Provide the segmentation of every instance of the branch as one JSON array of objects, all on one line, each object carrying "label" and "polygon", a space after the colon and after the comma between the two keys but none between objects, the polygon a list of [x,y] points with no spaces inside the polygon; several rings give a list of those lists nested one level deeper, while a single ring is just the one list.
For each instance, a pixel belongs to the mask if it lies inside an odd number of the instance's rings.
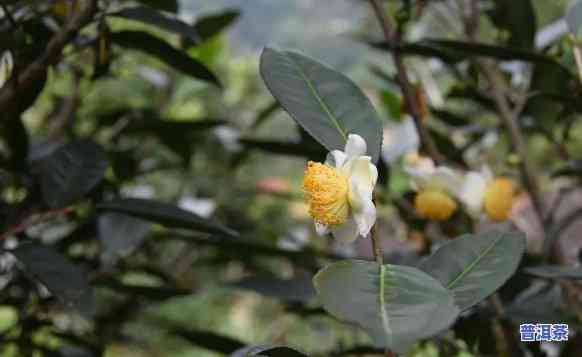
[{"label": "branch", "polygon": [[512,140],[512,146],[520,158],[520,169],[523,183],[530,196],[541,227],[544,228],[543,204],[539,188],[533,168],[528,158],[528,150],[519,125],[518,120],[521,110],[513,110],[503,92],[504,83],[504,79],[498,69],[492,65],[489,61],[482,59],[478,59],[479,68],[487,79],[491,88],[491,92],[496,108],[501,119]]},{"label": "branch", "polygon": [[436,145],[432,139],[428,130],[423,121],[422,110],[417,100],[416,92],[409,79],[403,59],[398,49],[401,41],[401,34],[394,30],[392,23],[382,7],[379,0],[368,0],[372,6],[383,31],[386,43],[390,45],[394,45],[395,50],[391,54],[397,71],[397,76],[398,82],[404,97],[405,103],[414,121],[421,140],[422,145],[428,154],[435,162],[439,163],[443,161],[443,157],[439,152]]},{"label": "branch", "polygon": [[73,39],[84,26],[90,23],[97,9],[97,4],[98,0],[88,0],[85,8],[74,14],[61,30],[52,37],[47,46],[43,54],[21,71],[15,81],[15,85],[11,86],[6,86],[0,90],[0,112],[7,113],[2,115],[2,119],[7,120],[9,115],[13,113],[15,103],[18,98],[18,93],[26,91],[38,80],[42,78],[48,67],[57,63],[65,46]]}]

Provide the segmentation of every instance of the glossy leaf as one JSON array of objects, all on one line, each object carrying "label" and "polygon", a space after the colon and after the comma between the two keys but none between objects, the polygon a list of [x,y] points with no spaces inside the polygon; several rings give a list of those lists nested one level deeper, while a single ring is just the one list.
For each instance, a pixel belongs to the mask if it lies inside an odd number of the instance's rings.
[{"label": "glossy leaf", "polygon": [[568,318],[563,309],[565,305],[564,296],[561,286],[552,284],[534,284],[519,294],[511,303],[506,306],[506,314],[512,320],[518,323],[530,323],[534,321],[538,323],[569,323]]},{"label": "glossy leaf", "polygon": [[314,147],[305,145],[305,143],[287,142],[271,140],[259,140],[247,138],[238,140],[242,145],[249,149],[254,149],[276,154],[305,157],[312,160],[319,161],[323,161],[325,158],[327,153],[319,146]]},{"label": "glossy leaf", "polygon": [[147,6],[135,6],[137,7],[126,8],[110,15],[140,22],[147,24],[156,26],[164,30],[185,36],[196,43],[200,41],[200,36],[194,27],[176,18],[167,16],[152,8]]},{"label": "glossy leaf", "polygon": [[103,248],[101,257],[106,265],[112,265],[120,258],[130,254],[136,247],[140,245],[143,240],[151,230],[151,223],[142,219],[119,213],[107,213],[100,216],[98,220],[98,224],[99,238]]},{"label": "glossy leaf", "polygon": [[357,134],[363,137],[368,145],[368,153],[374,162],[378,161],[382,138],[382,125],[374,109],[369,101],[359,88],[345,75],[300,53],[289,51],[280,51],[270,48],[265,48],[261,57],[260,71],[263,79],[272,94],[289,114],[312,136],[329,150],[339,149],[343,150],[348,134]]},{"label": "glossy leaf", "polygon": [[446,62],[456,62],[476,56],[489,57],[501,60],[518,60],[527,62],[551,64],[560,66],[565,72],[567,69],[559,65],[559,63],[549,56],[532,51],[517,48],[479,43],[473,43],[461,41],[447,40],[424,40],[416,43],[404,44],[397,47],[383,43],[372,43],[372,46],[381,49],[392,51],[396,50],[405,55],[413,55],[425,57],[433,57],[440,58]]},{"label": "glossy leaf", "polygon": [[191,293],[189,290],[179,289],[171,287],[157,286],[130,285],[121,283],[115,280],[109,280],[105,281],[101,281],[96,285],[99,287],[103,287],[108,288],[118,293],[129,295],[135,298],[139,297],[149,299],[155,301],[161,301],[174,298],[176,297],[190,295]]},{"label": "glossy leaf", "polygon": [[51,248],[42,245],[28,244],[22,244],[12,252],[16,257],[24,266],[25,270],[34,278],[39,280],[44,286],[62,302],[67,306],[78,310],[89,315],[93,313],[93,299],[92,292],[85,275],[80,268],[74,265],[65,257]]},{"label": "glossy leaf", "polygon": [[166,42],[159,38],[144,32],[136,31],[120,31],[118,32],[113,32],[111,36],[113,43],[123,47],[133,49],[153,56],[179,71],[194,78],[204,81],[209,82],[221,87],[221,85],[217,77],[201,62],[182,51],[175,48]]},{"label": "glossy leaf", "polygon": [[84,139],[72,142],[64,145],[45,158],[40,160],[39,167],[42,193],[46,203],[52,208],[57,208],[64,207],[72,203],[81,198],[97,185],[102,179],[108,164],[105,154],[101,147],[91,140]]},{"label": "glossy leaf", "polygon": [[582,279],[582,268],[575,266],[542,265],[544,266],[529,267],[524,269],[524,272],[541,278],[560,279],[564,278],[569,279]]},{"label": "glossy leaf", "polygon": [[315,291],[312,284],[312,278],[279,279],[274,277],[248,277],[226,285],[230,287],[254,291],[265,296],[279,299],[285,301],[305,302],[315,297]]},{"label": "glossy leaf", "polygon": [[197,346],[204,348],[208,350],[220,352],[224,354],[230,354],[244,347],[244,343],[230,337],[221,335],[208,331],[204,331],[180,328],[171,328],[169,332],[184,339]]},{"label": "glossy leaf", "polygon": [[275,357],[308,357],[308,355],[304,354],[293,349],[289,347],[283,346],[275,346],[264,345],[260,346],[252,346],[243,348],[236,351],[229,356],[232,357],[250,357],[254,356]]},{"label": "glossy leaf", "polygon": [[151,7],[164,11],[170,12],[173,13],[177,13],[178,11],[178,1],[176,0],[137,0],[140,2]]},{"label": "glossy leaf", "polygon": [[230,26],[237,20],[241,13],[237,10],[232,9],[230,10],[226,10],[220,13],[208,15],[197,20],[193,26],[196,31],[200,37],[202,41],[208,40],[217,35]]},{"label": "glossy leaf", "polygon": [[220,234],[232,237],[237,237],[238,235],[235,231],[206,219],[202,218],[195,214],[173,205],[157,201],[145,199],[130,198],[128,199],[120,199],[99,204],[98,209],[106,211],[117,212],[122,213],[165,225],[172,228],[179,228],[190,229],[213,234]]},{"label": "glossy leaf", "polygon": [[448,328],[460,312],[454,303],[453,295],[436,280],[418,269],[411,267],[392,265],[381,266],[372,262],[348,260],[332,264],[317,273],[313,281],[318,294],[325,309],[337,318],[358,324],[368,332],[377,346],[386,346],[400,353],[406,351],[411,344],[420,339],[434,335]]},{"label": "glossy leaf", "polygon": [[508,31],[510,35],[507,45],[510,47],[523,48],[527,49],[534,47],[537,24],[535,11],[531,0],[514,0],[510,1],[502,0],[494,0],[495,6],[493,10],[489,12],[490,18],[496,27]]},{"label": "glossy leaf", "polygon": [[467,234],[446,243],[433,254],[421,263],[420,268],[438,280],[454,293],[455,301],[461,310],[465,310],[476,304],[494,292],[506,282],[515,272],[525,250],[525,237],[518,233],[506,233],[494,231],[473,235]]}]

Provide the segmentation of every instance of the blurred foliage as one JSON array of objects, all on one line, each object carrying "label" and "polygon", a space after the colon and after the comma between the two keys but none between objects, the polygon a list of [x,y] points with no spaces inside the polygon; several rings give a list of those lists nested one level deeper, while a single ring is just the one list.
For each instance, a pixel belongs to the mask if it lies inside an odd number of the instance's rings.
[{"label": "blurred foliage", "polygon": [[[338,321],[323,310],[310,280],[320,268],[346,257],[372,260],[370,240],[361,239],[346,248],[327,238],[316,238],[299,185],[307,159],[323,161],[327,150],[287,116],[259,79],[259,55],[237,55],[237,22],[253,10],[252,5],[199,14],[186,21],[177,1],[3,0],[0,21],[0,55],[10,53],[12,65],[0,63],[0,356],[239,356],[256,354],[278,356],[343,356],[384,354],[360,328]],[[327,51],[337,64],[360,62],[352,71],[342,71],[357,82],[374,105],[385,129],[404,120],[407,110],[387,54],[396,52],[405,57],[414,84],[426,92],[427,127],[448,165],[461,168],[487,166],[519,181],[521,160],[512,149],[512,139],[501,124],[491,88],[473,59],[488,58],[506,85],[504,94],[518,111],[519,127],[526,139],[527,150],[544,192],[546,236],[533,216],[524,186],[517,216],[501,228],[515,227],[527,233],[526,255],[520,264],[501,260],[506,273],[519,269],[500,289],[496,298],[468,306],[448,331],[413,345],[410,356],[549,356],[539,343],[519,344],[519,322],[545,321],[569,323],[572,339],[558,346],[560,356],[581,356],[580,330],[579,237],[582,134],[580,96],[582,92],[573,50],[577,41],[562,33],[551,35],[544,31],[565,14],[568,0],[479,1],[479,42],[471,43],[464,36],[463,12],[471,1],[387,1],[387,13],[397,19],[403,33],[401,44],[383,41],[367,2],[355,4],[367,15],[347,29],[362,52]],[[439,248],[451,250],[448,239],[477,230],[464,211],[445,222],[430,222],[414,213],[412,188],[400,162],[389,163],[379,155],[378,233],[383,239],[386,263],[428,268],[429,260],[420,265],[421,257]],[[255,7],[267,23],[293,6],[268,3]],[[301,34],[298,38],[327,50],[332,44],[306,36],[295,21],[281,32]],[[563,259],[550,259],[554,245],[565,251]],[[304,31],[315,32],[321,24],[311,22]],[[291,115],[305,108],[287,108]],[[327,300],[345,296],[337,292]],[[508,246],[496,246],[502,254]],[[303,0],[296,6],[311,6]]]}]

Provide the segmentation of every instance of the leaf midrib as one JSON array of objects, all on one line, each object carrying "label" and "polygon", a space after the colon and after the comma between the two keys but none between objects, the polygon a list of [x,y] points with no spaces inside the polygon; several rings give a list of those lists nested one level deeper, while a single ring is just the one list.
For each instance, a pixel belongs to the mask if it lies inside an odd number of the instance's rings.
[{"label": "leaf midrib", "polygon": [[333,114],[327,105],[323,100],[319,93],[312,82],[307,76],[307,75],[303,70],[301,66],[291,57],[287,56],[293,64],[301,76],[308,86],[310,90],[326,114],[336,127],[344,140],[347,140],[347,135],[340,125],[339,121]]},{"label": "leaf midrib", "polygon": [[387,345],[389,345],[390,334],[391,330],[388,316],[385,305],[385,279],[384,279],[386,268],[384,265],[380,265],[379,273],[380,283],[379,301],[380,305],[380,310],[382,325],[384,331],[386,335]]},{"label": "leaf midrib", "polygon": [[487,247],[482,253],[477,256],[477,259],[468,266],[467,269],[461,271],[454,280],[450,282],[447,286],[447,288],[452,289],[454,285],[466,275],[494,248],[494,246],[506,235],[502,234],[497,239],[492,242],[490,246]]}]

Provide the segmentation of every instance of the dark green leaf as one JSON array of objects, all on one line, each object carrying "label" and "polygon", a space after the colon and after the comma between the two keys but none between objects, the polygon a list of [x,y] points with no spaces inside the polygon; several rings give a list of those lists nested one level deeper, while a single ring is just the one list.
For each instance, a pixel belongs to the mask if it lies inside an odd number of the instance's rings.
[{"label": "dark green leaf", "polygon": [[194,27],[176,18],[167,16],[154,9],[147,6],[137,6],[135,7],[122,9],[121,11],[111,14],[111,16],[115,16],[137,21],[151,25],[153,25],[170,32],[185,36],[196,43],[200,42],[200,35]]},{"label": "dark green leaf", "polygon": [[562,290],[559,285],[542,284],[535,284],[518,295],[505,309],[507,316],[512,320],[518,323],[530,323],[534,321],[537,323],[567,323],[568,318],[562,309],[564,302],[564,298]]},{"label": "dark green leaf", "polygon": [[166,42],[156,37],[144,32],[134,31],[120,31],[112,33],[112,41],[120,46],[140,51],[153,56],[164,62],[179,71],[194,78],[204,81],[209,82],[221,87],[219,80],[205,65],[196,59],[191,57],[186,53],[175,48]]},{"label": "dark green leaf", "polygon": [[66,258],[51,248],[42,245],[26,244],[22,244],[12,252],[16,257],[24,266],[26,271],[34,278],[39,280],[53,294],[68,307],[74,308],[90,316],[93,311],[93,299],[92,292],[85,275],[78,267],[74,265]]},{"label": "dark green leaf", "polygon": [[495,8],[489,12],[489,16],[496,27],[508,31],[510,35],[507,45],[510,47],[530,49],[534,47],[537,24],[535,11],[531,0],[495,0]]},{"label": "dark green leaf", "polygon": [[567,176],[578,177],[582,177],[582,160],[573,160],[569,162],[563,167],[562,167],[552,174],[553,177]]},{"label": "dark green leaf", "polygon": [[358,324],[368,332],[377,346],[386,346],[400,353],[404,352],[417,340],[435,335],[449,327],[457,317],[459,310],[455,305],[453,295],[436,280],[418,269],[404,266],[388,265],[381,266],[372,262],[347,260],[332,264],[320,271],[314,278],[314,285],[325,309],[337,318]]},{"label": "dark green leaf", "polygon": [[82,139],[64,145],[45,158],[41,159],[39,163],[39,168],[41,179],[41,187],[44,200],[51,208],[57,208],[64,207],[72,203],[81,198],[97,185],[102,179],[108,164],[105,153],[99,145],[88,139]]},{"label": "dark green leaf", "polygon": [[227,354],[232,353],[244,347],[243,343],[230,337],[217,334],[212,332],[178,328],[174,328],[169,331],[175,335],[179,336],[184,339],[195,345],[209,350]]},{"label": "dark green leaf", "polygon": [[179,134],[183,135],[192,132],[196,133],[201,131],[216,128],[214,127],[225,125],[226,121],[213,119],[190,121],[180,121],[162,120],[152,119],[144,122],[143,125],[128,128],[127,132],[149,131],[153,133],[162,132],[172,134]]},{"label": "dark green leaf", "polygon": [[223,253],[228,253],[240,260],[252,258],[256,256],[283,257],[292,261],[299,266],[313,268],[318,267],[317,262],[318,258],[339,259],[339,257],[329,254],[324,254],[312,250],[306,249],[299,251],[286,250],[249,240],[237,239],[236,240],[215,236],[208,238],[201,237],[197,235],[172,232],[162,234],[160,238],[174,239],[194,244],[210,246],[218,248]]},{"label": "dark green leaf", "polygon": [[18,171],[25,171],[27,168],[27,162],[29,150],[29,136],[22,120],[19,116],[5,121],[0,125],[1,135],[2,138],[8,146],[10,153],[10,161],[11,167]]},{"label": "dark green leaf", "polygon": [[174,228],[179,228],[190,229],[202,232],[220,234],[232,237],[238,237],[238,233],[224,226],[202,218],[195,214],[173,205],[157,201],[145,199],[129,198],[131,199],[120,199],[108,202],[103,202],[97,206],[100,210],[116,212],[122,213],[165,225]]},{"label": "dark green leaf", "polygon": [[371,44],[375,47],[389,51],[397,50],[405,55],[412,55],[441,58],[447,62],[456,62],[476,56],[489,57],[501,60],[518,60],[527,62],[551,64],[558,66],[564,71],[569,71],[552,58],[542,54],[518,48],[507,47],[487,44],[448,40],[424,40],[417,43],[409,44],[403,44],[397,47],[383,43],[377,43]]},{"label": "dark green leaf", "polygon": [[232,9],[230,10],[226,10],[223,12],[206,16],[196,21],[196,22],[193,26],[200,37],[202,41],[208,40],[215,36],[233,24],[237,20],[241,13],[237,10]]},{"label": "dark green leaf", "polygon": [[582,279],[582,268],[573,266],[544,265],[546,266],[539,266],[526,268],[523,270],[527,273],[538,277],[556,279],[564,278],[571,279]]},{"label": "dark green leaf", "polygon": [[123,284],[114,280],[97,282],[97,287],[106,287],[116,292],[133,296],[134,298],[141,297],[156,301],[160,301],[170,299],[176,297],[190,295],[190,291],[182,289],[177,289],[172,287],[156,286],[144,286]]},{"label": "dark green leaf", "polygon": [[139,246],[143,240],[151,230],[151,223],[135,217],[118,213],[105,213],[98,218],[98,225],[99,237],[103,248],[101,257],[106,265],[113,265],[118,259],[131,253],[135,247]]},{"label": "dark green leaf", "polygon": [[260,346],[252,346],[240,349],[231,354],[230,357],[250,357],[254,356],[277,357],[308,357],[307,355],[297,351],[289,347],[283,346],[275,346],[264,345]]},{"label": "dark green leaf", "polygon": [[262,54],[260,68],[261,74],[267,86],[273,95],[291,116],[312,136],[329,150],[343,150],[348,134],[357,134],[366,140],[368,147],[368,153],[374,162],[378,161],[382,139],[382,125],[372,105],[359,88],[346,76],[310,58],[296,52],[288,51],[279,51],[269,48],[265,48]]},{"label": "dark green leaf", "polygon": [[178,11],[178,1],[176,0],[137,0],[140,2],[145,4],[149,6],[160,10],[175,13],[179,12]]},{"label": "dark green leaf", "polygon": [[226,286],[254,291],[265,296],[280,299],[284,301],[297,302],[307,302],[315,296],[315,291],[313,287],[311,278],[280,279],[272,277],[249,277],[236,282],[227,284]]},{"label": "dark green leaf", "polygon": [[271,153],[293,156],[305,157],[317,161],[322,161],[325,159],[326,153],[320,146],[314,147],[308,147],[302,143],[286,142],[267,140],[241,139],[238,141],[247,148],[252,149],[256,149]]},{"label": "dark green leaf", "polygon": [[518,233],[506,233],[494,231],[475,235],[466,234],[446,243],[442,246],[432,255],[422,262],[421,269],[437,279],[454,293],[455,301],[461,310],[465,310],[489,296],[505,283],[514,273],[520,261],[525,249],[525,237]]}]

